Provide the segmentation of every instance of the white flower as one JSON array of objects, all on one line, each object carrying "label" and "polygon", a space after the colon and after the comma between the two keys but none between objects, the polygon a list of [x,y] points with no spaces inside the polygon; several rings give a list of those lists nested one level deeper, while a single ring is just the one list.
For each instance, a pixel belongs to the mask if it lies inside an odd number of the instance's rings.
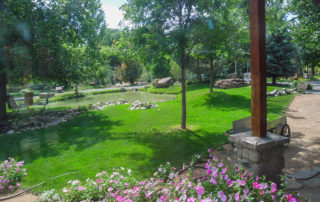
[{"label": "white flower", "polygon": [[119,168],[122,170],[124,170],[124,168],[122,167]]},{"label": "white flower", "polygon": [[128,169],[128,174],[129,174],[133,171],[131,169]]},{"label": "white flower", "polygon": [[78,180],[76,180],[72,182],[72,185],[76,185],[79,184],[80,181]]},{"label": "white flower", "polygon": [[63,190],[64,193],[68,192],[68,191],[65,187]]},{"label": "white flower", "polygon": [[175,175],[174,173],[170,173],[169,178],[169,179],[173,179]]},{"label": "white flower", "polygon": [[158,174],[158,172],[156,172],[152,175],[157,176]]}]

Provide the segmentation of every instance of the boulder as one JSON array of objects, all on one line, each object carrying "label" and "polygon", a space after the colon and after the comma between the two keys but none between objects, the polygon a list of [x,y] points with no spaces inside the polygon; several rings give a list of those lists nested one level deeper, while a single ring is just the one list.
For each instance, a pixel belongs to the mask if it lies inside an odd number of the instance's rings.
[{"label": "boulder", "polygon": [[308,84],[309,83],[301,83],[297,84],[297,88],[296,86],[298,92],[301,93],[305,92],[307,90]]},{"label": "boulder", "polygon": [[130,106],[130,110],[135,110],[142,109],[140,110],[147,109],[153,109],[157,107],[157,104],[149,104],[148,102],[144,102],[136,101]]},{"label": "boulder", "polygon": [[250,85],[250,83],[242,79],[239,79],[233,78],[231,79],[226,79],[217,81],[215,85],[216,87],[224,89],[236,88]]},{"label": "boulder", "polygon": [[172,78],[173,77],[165,77],[167,78],[163,78],[157,81],[156,84],[156,88],[166,88],[174,84],[174,82]]}]

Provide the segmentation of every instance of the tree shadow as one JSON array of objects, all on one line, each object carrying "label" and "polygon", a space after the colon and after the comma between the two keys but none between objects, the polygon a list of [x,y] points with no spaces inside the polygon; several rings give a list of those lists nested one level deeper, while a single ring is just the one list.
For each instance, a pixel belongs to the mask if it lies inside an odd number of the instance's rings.
[{"label": "tree shadow", "polygon": [[291,135],[291,141],[289,145],[289,146],[285,152],[285,157],[286,163],[285,172],[289,173],[296,172],[302,170],[309,169],[315,166],[320,166],[320,158],[319,160],[320,152],[320,137],[314,137],[310,139],[312,140],[306,140],[306,135],[302,133],[298,132],[293,132]]},{"label": "tree shadow", "polygon": [[[240,95],[229,94],[219,91],[221,92],[215,92],[211,94],[207,94],[205,98],[203,103],[200,104],[200,106],[206,106],[209,108],[215,107],[216,108],[220,108],[224,110],[225,111],[232,111],[236,109],[240,109],[248,111],[252,110],[251,109],[251,100],[248,98],[244,96]],[[197,106],[199,105],[195,105],[193,106]]]},{"label": "tree shadow", "polygon": [[67,123],[61,124],[57,126],[44,129],[40,129],[36,131],[31,131],[18,134],[16,133],[12,135],[5,135],[0,137],[0,161],[6,159],[10,156],[18,157],[28,163],[30,163],[34,160],[40,157],[46,158],[47,157],[60,155],[64,151],[71,147],[73,147],[75,151],[80,151],[107,139],[110,134],[107,132],[101,133],[101,130],[108,131],[112,129],[113,127],[121,125],[121,121],[111,121],[108,116],[96,113],[84,113]]}]

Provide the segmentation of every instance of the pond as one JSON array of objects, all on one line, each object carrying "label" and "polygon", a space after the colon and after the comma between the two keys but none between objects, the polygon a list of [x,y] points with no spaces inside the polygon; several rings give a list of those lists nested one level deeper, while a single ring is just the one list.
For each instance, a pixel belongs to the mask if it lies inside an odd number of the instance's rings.
[{"label": "pond", "polygon": [[92,95],[88,95],[85,97],[77,99],[73,99],[69,100],[54,102],[49,103],[48,106],[49,108],[60,107],[71,107],[82,106],[86,106],[90,104],[96,104],[99,102],[117,101],[121,99],[128,101],[130,104],[138,100],[144,102],[150,102],[154,103],[163,102],[176,99],[176,95],[160,94],[153,94],[146,92],[119,92],[117,93],[111,93]]}]

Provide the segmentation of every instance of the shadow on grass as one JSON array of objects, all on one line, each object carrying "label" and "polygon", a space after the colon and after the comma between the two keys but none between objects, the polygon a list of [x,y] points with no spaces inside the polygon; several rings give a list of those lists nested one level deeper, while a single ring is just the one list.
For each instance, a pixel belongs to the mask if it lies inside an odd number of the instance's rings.
[{"label": "shadow on grass", "polygon": [[118,134],[114,136],[110,137],[110,139],[117,140],[121,139],[128,140],[135,143],[135,145],[143,145],[152,150],[151,154],[143,150],[138,151],[136,150],[129,153],[127,152],[119,151],[114,155],[118,158],[122,158],[137,162],[136,165],[135,171],[140,176],[145,177],[149,177],[156,171],[160,164],[164,164],[167,162],[171,162],[174,167],[181,168],[184,163],[188,164],[194,155],[206,153],[208,148],[212,148],[225,142],[226,142],[226,137],[220,134],[210,133],[206,131],[200,130],[193,131],[189,130],[173,130],[165,132],[157,130],[147,132],[131,134],[127,133],[123,134]]},{"label": "shadow on grass", "polygon": [[[136,132],[120,131],[111,129],[122,125],[122,121],[113,121],[103,114],[91,112],[83,114],[69,122],[55,127],[44,129],[23,134],[7,135],[0,137],[0,161],[7,159],[10,155],[26,162],[26,164],[31,164],[34,160],[52,157],[63,158],[64,163],[73,161],[73,156],[84,151],[89,153],[93,151],[92,147],[98,145],[98,152],[87,157],[77,156],[78,164],[95,167],[97,157],[102,162],[106,162],[98,166],[102,167],[106,170],[110,170],[116,165],[107,162],[118,162],[116,166],[123,164],[131,166],[139,178],[150,177],[155,170],[162,164],[166,162],[172,162],[174,166],[179,168],[182,164],[190,161],[195,154],[204,153],[208,149],[225,142],[226,138],[222,135],[201,130],[189,131],[191,130],[161,130],[155,129]],[[52,165],[53,162],[43,161],[46,168],[51,165],[54,170],[58,165]],[[82,167],[76,166],[64,169],[82,169]],[[33,167],[34,171],[41,168]],[[88,173],[82,173],[86,178]],[[32,180],[36,176],[30,176]],[[55,159],[54,163],[58,163]],[[98,170],[93,172],[100,172]]]},{"label": "shadow on grass", "polygon": [[207,94],[202,104],[199,105],[204,106],[206,106],[210,108],[214,107],[223,109],[225,111],[231,111],[236,109],[240,109],[250,111],[251,109],[251,100],[244,96],[238,95],[228,94],[224,92],[217,92],[217,91],[211,94]]},{"label": "shadow on grass", "polygon": [[116,126],[121,126],[121,121],[112,121],[106,116],[101,116],[101,114],[91,113],[85,113],[67,123],[54,127],[32,131],[11,135],[5,135],[0,137],[0,161],[5,159],[10,156],[13,157],[19,157],[27,163],[29,163],[40,157],[58,156],[64,151],[72,147],[76,150],[82,150],[92,146],[106,139],[111,134],[107,133],[101,133],[100,130],[107,131]]}]

